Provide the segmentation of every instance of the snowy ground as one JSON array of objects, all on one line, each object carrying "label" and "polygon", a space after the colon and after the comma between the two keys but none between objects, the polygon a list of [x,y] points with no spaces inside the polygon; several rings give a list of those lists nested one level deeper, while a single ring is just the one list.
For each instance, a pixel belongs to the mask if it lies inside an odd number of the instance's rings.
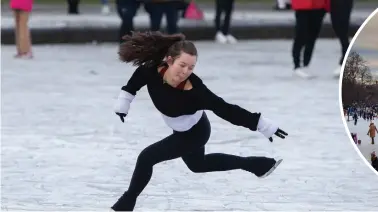
[{"label": "snowy ground", "polygon": [[[350,121],[348,122],[347,123],[348,128],[351,133],[357,133],[357,137],[361,140],[361,145],[357,145],[362,154],[368,161],[370,164],[370,158],[371,152],[376,151],[378,154],[378,149],[377,147],[378,143],[377,136],[375,139],[375,143],[373,146],[371,143],[371,139],[367,134],[369,127],[370,121],[366,121],[361,118],[358,119],[357,125],[354,125],[354,120],[353,122],[352,117],[350,117]],[[378,120],[376,119],[372,121],[374,122],[377,127],[378,125]],[[347,121],[347,116],[346,119]]]},{"label": "snowy ground", "polygon": [[[339,43],[335,40],[320,40],[317,45],[312,66],[319,77],[311,81],[296,79],[291,76],[291,41],[264,41],[244,42],[231,46],[218,45],[208,42],[198,43],[200,57],[196,72],[213,91],[229,101],[240,105],[252,111],[259,111],[279,123],[281,127],[289,133],[288,139],[270,143],[262,135],[234,126],[208,112],[213,128],[211,139],[206,148],[207,152],[226,152],[245,156],[250,155],[282,156],[285,162],[267,179],[258,179],[247,172],[235,171],[220,173],[195,174],[190,172],[181,160],[169,161],[155,166],[152,180],[137,202],[136,210],[277,210],[293,211],[316,210],[378,210],[378,178],[359,157],[348,138],[340,116],[338,97],[338,81],[330,78],[339,58]],[[113,112],[113,104],[121,86],[126,83],[133,70],[130,66],[118,62],[115,45],[87,46],[35,46],[34,51],[37,59],[30,61],[13,60],[15,46],[2,46],[2,191],[1,208],[7,210],[107,210],[127,188],[138,153],[146,146],[168,135],[170,131],[164,124],[160,115],[153,107],[145,88],[140,91],[134,101],[126,123],[122,124]]]}]

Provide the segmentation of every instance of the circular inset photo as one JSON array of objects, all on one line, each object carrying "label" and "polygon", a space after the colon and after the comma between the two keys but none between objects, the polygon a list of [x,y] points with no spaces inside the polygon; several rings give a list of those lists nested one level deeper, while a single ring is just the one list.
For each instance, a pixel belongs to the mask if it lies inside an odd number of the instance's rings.
[{"label": "circular inset photo", "polygon": [[350,45],[342,66],[343,71],[340,81],[340,102],[342,109],[343,120],[355,148],[371,169],[378,173],[378,161],[377,157],[378,151],[378,65],[378,8],[368,18],[357,32]]}]

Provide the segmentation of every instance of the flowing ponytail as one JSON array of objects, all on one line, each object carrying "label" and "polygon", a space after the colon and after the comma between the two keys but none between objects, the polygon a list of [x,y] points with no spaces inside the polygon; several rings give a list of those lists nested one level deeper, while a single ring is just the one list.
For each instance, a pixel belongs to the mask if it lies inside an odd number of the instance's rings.
[{"label": "flowing ponytail", "polygon": [[158,31],[156,32],[147,32],[143,33],[139,32],[132,32],[132,35],[127,35],[123,37],[124,43],[122,43],[119,50],[119,54],[120,60],[127,63],[131,63],[135,66],[139,66],[144,65],[148,66],[159,65],[167,54],[174,44],[179,42],[186,43],[184,34],[165,35]]}]

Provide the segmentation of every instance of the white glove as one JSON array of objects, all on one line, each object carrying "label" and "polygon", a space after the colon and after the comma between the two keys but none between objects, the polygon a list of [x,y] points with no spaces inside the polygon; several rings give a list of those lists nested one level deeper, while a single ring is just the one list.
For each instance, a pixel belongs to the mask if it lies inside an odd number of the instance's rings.
[{"label": "white glove", "polygon": [[273,123],[268,119],[267,119],[263,117],[261,115],[257,126],[257,130],[261,133],[272,142],[273,140],[272,136],[275,135],[279,137],[284,139],[287,134],[288,136],[288,134],[280,129],[279,128],[278,126]]},{"label": "white glove", "polygon": [[124,117],[127,115],[130,108],[130,104],[133,100],[135,97],[135,96],[123,90],[122,89],[118,97],[115,105],[114,108],[115,113],[119,116],[122,122],[124,122]]}]

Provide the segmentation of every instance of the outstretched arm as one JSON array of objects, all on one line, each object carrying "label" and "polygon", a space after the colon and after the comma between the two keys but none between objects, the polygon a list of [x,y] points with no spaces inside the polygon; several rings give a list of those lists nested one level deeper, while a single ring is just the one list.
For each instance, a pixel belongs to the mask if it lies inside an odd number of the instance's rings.
[{"label": "outstretched arm", "polygon": [[237,105],[228,103],[218,96],[212,92],[205,86],[203,84],[202,96],[201,100],[204,108],[212,111],[218,116],[223,119],[235,125],[245,127],[253,131],[258,131],[261,133],[271,141],[273,141],[272,136],[275,135],[281,138],[283,138],[288,134],[277,127],[277,126],[267,119],[261,116],[261,113],[254,113],[250,112],[243,108]]},{"label": "outstretched arm", "polygon": [[237,105],[228,103],[223,99],[212,92],[207,88],[203,94],[205,94],[202,99],[203,104],[205,109],[210,110],[219,117],[237,126],[241,126],[249,129],[253,131],[257,131],[257,127],[261,114],[262,113],[254,113],[250,112],[243,108]]},{"label": "outstretched arm", "polygon": [[127,114],[129,110],[130,106],[130,104],[133,100],[134,99],[136,94],[141,88],[147,84],[147,77],[146,75],[149,70],[146,70],[144,67],[140,66],[134,72],[129,80],[125,86],[123,86],[118,96],[118,98],[116,102],[114,110],[116,114],[120,117],[121,121],[124,122],[124,118]]}]

